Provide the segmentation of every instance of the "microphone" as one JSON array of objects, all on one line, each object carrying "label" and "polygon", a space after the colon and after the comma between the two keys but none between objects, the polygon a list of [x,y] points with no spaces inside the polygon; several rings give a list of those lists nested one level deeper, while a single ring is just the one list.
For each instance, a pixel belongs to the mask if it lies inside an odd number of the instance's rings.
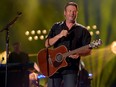
[{"label": "microphone", "polygon": [[22,13],[23,12],[17,12],[17,16],[10,22],[9,22],[7,26],[9,26],[15,23],[18,18],[19,18]]},{"label": "microphone", "polygon": [[22,12],[17,12],[17,16],[11,21],[8,23],[4,29],[6,29],[15,23],[20,16],[21,16]]},{"label": "microphone", "polygon": [[17,14],[20,15],[23,13],[18,11]]},{"label": "microphone", "polygon": [[17,16],[11,21],[1,30],[0,31],[1,32],[5,30],[8,30],[9,27],[16,22],[19,17],[21,16],[22,12],[17,12]]}]

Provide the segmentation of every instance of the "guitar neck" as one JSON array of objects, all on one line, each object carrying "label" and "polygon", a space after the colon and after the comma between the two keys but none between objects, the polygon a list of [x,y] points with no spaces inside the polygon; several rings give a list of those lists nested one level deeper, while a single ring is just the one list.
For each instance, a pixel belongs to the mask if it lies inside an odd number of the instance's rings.
[{"label": "guitar neck", "polygon": [[77,53],[78,54],[85,51],[86,49],[90,49],[91,48],[90,45],[86,45],[84,46],[71,51],[67,52],[63,54],[63,58],[64,56],[65,58],[69,56]]}]

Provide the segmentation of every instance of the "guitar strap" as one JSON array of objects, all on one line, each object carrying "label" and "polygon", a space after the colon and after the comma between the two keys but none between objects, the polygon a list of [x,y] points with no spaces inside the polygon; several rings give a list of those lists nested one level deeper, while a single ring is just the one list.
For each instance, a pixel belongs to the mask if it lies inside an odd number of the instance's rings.
[{"label": "guitar strap", "polygon": [[49,52],[48,48],[50,47],[49,38],[48,39],[48,43],[49,47],[46,48],[46,55],[47,67],[47,73],[49,77]]},{"label": "guitar strap", "polygon": [[48,46],[50,47],[51,46],[49,42],[49,37],[48,39]]},{"label": "guitar strap", "polygon": [[47,47],[46,49],[46,54],[47,66],[47,73],[49,77],[49,52]]}]

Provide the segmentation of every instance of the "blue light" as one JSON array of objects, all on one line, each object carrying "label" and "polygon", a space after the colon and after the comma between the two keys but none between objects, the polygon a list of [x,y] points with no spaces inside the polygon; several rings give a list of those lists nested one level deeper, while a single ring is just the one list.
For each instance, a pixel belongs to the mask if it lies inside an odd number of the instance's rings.
[{"label": "blue light", "polygon": [[94,75],[91,73],[89,73],[89,77],[92,77]]},{"label": "blue light", "polygon": [[45,76],[41,74],[42,75],[38,75],[38,79],[45,78]]}]

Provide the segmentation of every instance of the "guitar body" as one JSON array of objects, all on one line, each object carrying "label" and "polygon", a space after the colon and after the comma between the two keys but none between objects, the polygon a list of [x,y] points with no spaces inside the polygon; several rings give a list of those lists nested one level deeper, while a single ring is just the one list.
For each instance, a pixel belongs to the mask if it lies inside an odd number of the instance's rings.
[{"label": "guitar body", "polygon": [[[47,49],[46,48],[39,51],[38,56],[38,62],[41,73],[46,76],[51,76],[59,69],[63,67],[66,67],[67,65],[67,63],[65,59],[62,54],[68,52],[66,47],[62,45],[62,46],[57,47],[59,48],[53,49],[48,49],[48,56],[47,53]],[[47,60],[47,55],[48,57],[48,63]],[[49,67],[49,71],[48,69]]]},{"label": "guitar body", "polygon": [[[84,46],[68,52],[67,48],[64,46],[63,45],[58,47],[55,49],[44,49],[40,50],[38,54],[38,60],[39,66],[41,73],[45,75],[46,76],[52,76],[56,71],[57,73],[57,70],[63,67],[66,67],[67,66],[67,62],[66,62],[65,58],[76,53],[86,55],[86,51],[87,52],[91,51],[88,49],[95,48],[96,48],[102,44],[102,43],[101,39],[94,41],[89,44]],[[48,54],[47,51],[47,50],[48,50]]]}]

